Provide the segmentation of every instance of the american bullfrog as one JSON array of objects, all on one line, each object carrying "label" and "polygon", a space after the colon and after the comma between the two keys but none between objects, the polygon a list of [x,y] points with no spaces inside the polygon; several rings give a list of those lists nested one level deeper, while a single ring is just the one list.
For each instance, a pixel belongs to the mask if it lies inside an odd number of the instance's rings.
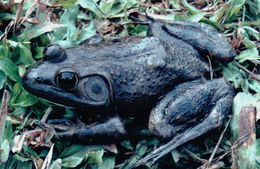
[{"label": "american bullfrog", "polygon": [[145,117],[148,121],[148,127],[153,135],[170,141],[136,163],[133,167],[149,162],[154,162],[177,147],[210,131],[219,127],[223,124],[223,120],[229,113],[233,97],[233,87],[223,79],[210,79],[210,67],[207,58],[225,62],[232,60],[235,56],[235,52],[225,38],[212,27],[206,24],[183,21],[156,21],[150,24],[146,37],[136,37],[132,36],[106,41],[90,41],[86,44],[80,46],[64,49],[57,45],[51,45],[46,47],[43,60],[29,69],[23,78],[23,85],[26,90],[37,96],[52,102],[76,109],[81,109],[84,113],[80,116],[97,115],[102,115],[99,122],[87,125],[81,123],[68,126],[65,131],[58,132],[59,136],[75,138],[94,137],[104,136],[104,138],[118,138],[126,135],[128,131],[124,124],[124,117]]}]

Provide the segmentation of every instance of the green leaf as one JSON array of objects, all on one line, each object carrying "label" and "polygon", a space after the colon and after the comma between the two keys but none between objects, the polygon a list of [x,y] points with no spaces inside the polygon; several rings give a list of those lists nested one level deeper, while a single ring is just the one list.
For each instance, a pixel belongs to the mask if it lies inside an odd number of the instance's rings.
[{"label": "green leaf", "polygon": [[3,59],[1,60],[0,61],[0,70],[6,74],[8,78],[9,77],[12,80],[18,82],[22,79],[19,77],[17,68],[15,64],[13,64],[13,62],[11,60],[7,59]]},{"label": "green leaf", "polygon": [[32,56],[30,49],[29,49],[22,44],[20,43],[18,43],[14,41],[9,41],[10,45],[14,48],[13,53],[13,57],[16,56],[16,60],[15,63],[18,64],[23,63],[25,67],[29,67],[31,65],[35,63],[35,62]]},{"label": "green leaf", "polygon": [[103,14],[104,13],[106,15],[109,13],[113,5],[115,0],[108,0],[104,1],[101,1],[99,5],[99,7]]},{"label": "green leaf", "polygon": [[171,150],[171,154],[175,163],[177,163],[179,160],[181,155],[180,154],[177,150],[173,150],[172,152]]},{"label": "green leaf", "polygon": [[224,27],[216,22],[208,19],[204,17],[199,21],[210,25],[211,25],[216,28],[222,31],[224,31]]},{"label": "green leaf", "polygon": [[104,146],[90,146],[76,145],[72,145],[72,146],[64,150],[60,157],[62,160],[62,166],[70,168],[78,166],[84,159],[88,159],[89,155],[92,153],[92,159],[94,163],[96,159],[98,161],[100,158],[101,154],[103,155],[103,152],[102,153],[97,153],[95,156],[95,152],[102,151],[103,151],[103,147]]},{"label": "green leaf", "polygon": [[130,35],[134,35],[137,36],[135,35],[140,36],[146,36],[146,34],[148,27],[144,25],[129,25],[128,30],[129,28],[129,33]]},{"label": "green leaf", "polygon": [[136,7],[138,5],[138,1],[136,0],[122,0],[117,3],[115,3],[110,11],[107,15],[107,18],[112,18],[125,17],[126,15],[125,11],[130,8]]},{"label": "green leaf", "polygon": [[211,20],[215,22],[219,22],[223,16],[224,16],[226,12],[228,7],[228,3],[225,3],[225,5],[218,9],[213,15],[213,16],[210,17],[210,21]]},{"label": "green leaf", "polygon": [[255,19],[253,20],[259,21],[260,17],[259,15],[260,7],[260,1],[258,0],[247,0],[246,3],[248,12],[250,15],[249,14],[250,18],[251,19]]},{"label": "green leaf", "polygon": [[79,29],[77,27],[76,29],[76,24],[77,16],[79,12],[79,8],[78,6],[74,6],[73,8],[68,9],[67,8],[63,14],[60,19],[60,23],[65,26],[60,28],[59,28],[54,31],[52,35],[53,39],[53,44],[58,44],[65,48],[70,47],[77,45],[77,42],[79,33]]},{"label": "green leaf", "polygon": [[29,163],[29,161],[27,162],[18,162],[16,169],[32,169],[33,164],[32,164],[31,160]]},{"label": "green leaf", "polygon": [[50,166],[49,169],[62,169],[62,160],[60,159],[55,160]]},{"label": "green leaf", "polygon": [[75,41],[69,40],[57,40],[53,42],[53,44],[57,44],[61,46],[63,48],[69,48],[77,46],[79,44]]},{"label": "green leaf", "polygon": [[88,25],[84,25],[82,29],[80,30],[80,34],[78,40],[78,44],[90,38],[96,34],[96,30],[95,27],[94,22],[92,22]]},{"label": "green leaf", "polygon": [[188,19],[187,17],[187,21],[196,22],[198,22],[208,13],[203,12],[190,16]]},{"label": "green leaf", "polygon": [[243,51],[238,55],[234,58],[239,61],[241,63],[247,60],[252,60],[250,61],[260,59],[260,56],[259,56],[257,48],[256,47],[254,48],[248,49]]},{"label": "green leaf", "polygon": [[29,147],[25,145],[24,144],[22,148],[24,153],[24,154],[29,157],[34,156],[34,158],[39,159],[40,158],[38,154],[32,149]]},{"label": "green leaf", "polygon": [[23,65],[19,65],[17,66],[19,75],[23,77],[26,72],[26,67]]},{"label": "green leaf", "polygon": [[242,36],[243,38],[243,43],[246,47],[247,48],[256,48],[256,45],[254,41],[252,41],[250,36],[254,36],[257,39],[259,39],[259,35],[260,36],[258,32],[257,31],[246,26],[242,26],[244,27],[239,27],[238,30]]},{"label": "green leaf", "polygon": [[226,80],[233,82],[234,87],[237,88],[242,87],[240,88],[244,89],[242,90],[247,92],[249,88],[247,79],[246,78],[246,73],[238,68],[234,62],[229,63],[226,67],[223,67],[223,74]]},{"label": "green leaf", "polygon": [[35,59],[39,59],[43,58],[43,55],[44,47],[35,47],[34,50],[36,54],[33,56]]},{"label": "green leaf", "polygon": [[64,27],[61,27],[55,30],[54,31],[51,35],[52,35],[53,42],[54,41],[66,39],[67,32],[67,28],[64,24]]},{"label": "green leaf", "polygon": [[121,166],[120,169],[130,168],[130,166],[131,166],[137,162],[147,151],[148,146],[147,145],[147,141],[145,140],[143,140],[139,142],[136,146],[135,154],[127,161],[124,163],[125,164]]},{"label": "green leaf", "polygon": [[102,150],[99,151],[91,152],[88,154],[88,159],[87,157],[88,164],[101,164],[102,163],[102,159],[104,152],[103,148]]},{"label": "green leaf", "polygon": [[244,37],[243,42],[243,43],[246,47],[247,48],[252,48],[256,47],[256,44],[248,38],[246,37]]},{"label": "green leaf", "polygon": [[188,3],[187,0],[181,0],[182,3],[185,8],[187,8],[187,10],[193,14],[196,14],[200,13],[200,10],[199,10]]},{"label": "green leaf", "polygon": [[24,162],[32,160],[30,159],[32,158],[27,158],[17,154],[16,154],[12,157],[18,160],[19,161]]},{"label": "green leaf", "polygon": [[260,38],[260,34],[258,30],[257,32],[257,30],[252,28],[252,27],[247,26],[243,26],[244,30],[251,36],[252,36],[257,40],[259,40]]},{"label": "green leaf", "polygon": [[25,38],[27,40],[30,40],[39,36],[45,33],[54,31],[56,29],[62,27],[64,27],[64,25],[60,24],[58,24],[50,22],[47,22],[33,26],[29,27],[30,28],[25,29],[21,35],[19,35],[18,40],[19,38],[22,42]]},{"label": "green leaf", "polygon": [[72,8],[77,1],[78,0],[57,0],[57,3],[60,4],[65,8]]},{"label": "green leaf", "polygon": [[227,20],[231,20],[237,17],[237,16],[241,9],[244,4],[245,4],[246,0],[231,0],[231,2],[230,6],[231,4],[227,18]]},{"label": "green leaf", "polygon": [[13,140],[12,141],[14,133],[13,132],[13,125],[11,121],[7,120],[6,119],[5,126],[5,130],[4,137],[2,138],[7,139],[11,144]]},{"label": "green leaf", "polygon": [[[70,40],[76,40],[77,36],[77,31],[76,24],[77,16],[79,12],[79,7],[77,6],[72,7],[74,8],[67,9],[61,17],[60,19],[60,23],[64,25],[66,25],[67,30],[66,34],[66,38]],[[58,31],[57,29],[56,31]]]},{"label": "green leaf", "polygon": [[77,4],[78,4],[83,8],[87,9],[94,13],[98,18],[102,18],[106,16],[105,15],[102,10],[101,10],[96,2],[92,0],[78,0]]},{"label": "green leaf", "polygon": [[[257,93],[260,93],[260,85],[258,81],[254,80],[248,80],[250,89],[251,89]],[[258,77],[260,78],[260,74]]]},{"label": "green leaf", "polygon": [[77,16],[77,19],[89,21],[90,20],[92,20],[91,16],[87,15],[85,12],[81,11],[80,10]]},{"label": "green leaf", "polygon": [[76,18],[77,20],[77,15],[79,12],[79,7],[77,6],[72,7],[74,8],[66,9],[65,12],[61,15],[60,20],[60,24],[67,25],[67,26],[71,26],[71,25],[75,26]]},{"label": "green leaf", "polygon": [[16,83],[13,88],[13,96],[10,102],[11,105],[13,106],[17,106],[26,107],[34,105],[38,100],[37,98],[29,93],[25,90],[17,83]]},{"label": "green leaf", "polygon": [[62,166],[64,167],[73,168],[78,166],[88,154],[88,153],[86,154],[82,157],[75,156],[71,156],[64,159],[62,159]]},{"label": "green leaf", "polygon": [[0,155],[0,161],[2,162],[6,162],[7,161],[9,157],[10,147],[9,141],[6,139],[4,139],[0,147],[1,150]]},{"label": "green leaf", "polygon": [[181,9],[180,2],[180,0],[169,0],[169,3],[175,8],[179,10]]},{"label": "green leaf", "polygon": [[96,167],[96,169],[114,169],[115,167],[115,156],[107,156],[109,157],[104,157],[101,164]]},{"label": "green leaf", "polygon": [[244,169],[253,169],[257,168],[256,165],[256,161],[258,157],[259,159],[259,154],[257,157],[256,148],[256,143],[255,145],[256,140],[254,139],[252,144],[247,147],[243,147],[239,149],[239,157],[238,164],[239,168]]},{"label": "green leaf", "polygon": [[7,45],[2,45],[2,42],[0,42],[0,60],[6,58],[10,58],[8,56],[10,55],[9,46]]},{"label": "green leaf", "polygon": [[0,71],[0,91],[2,89],[6,80],[6,76],[4,72],[2,71]]},{"label": "green leaf", "polygon": [[12,169],[16,167],[18,161],[12,157],[10,158],[9,158],[7,162],[3,163],[1,163],[0,168],[1,169]]},{"label": "green leaf", "polygon": [[133,150],[133,148],[131,144],[130,140],[125,140],[121,142],[121,145],[125,148],[130,149],[128,150]]},{"label": "green leaf", "polygon": [[16,16],[15,14],[7,13],[2,13],[1,11],[0,16],[1,20],[13,20],[17,17]]}]

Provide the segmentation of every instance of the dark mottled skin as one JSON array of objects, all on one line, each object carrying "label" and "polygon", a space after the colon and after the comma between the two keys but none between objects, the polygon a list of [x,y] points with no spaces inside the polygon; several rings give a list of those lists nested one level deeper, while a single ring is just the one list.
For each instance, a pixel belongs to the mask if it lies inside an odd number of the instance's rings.
[{"label": "dark mottled skin", "polygon": [[[84,138],[90,136],[119,137],[125,135],[126,131],[120,117],[131,116],[138,116],[139,112],[150,112],[149,123],[149,128],[154,135],[167,139],[172,139],[169,143],[159,148],[132,167],[136,167],[149,161],[154,162],[178,146],[222,125],[224,118],[229,112],[233,96],[233,90],[229,83],[222,79],[209,80],[209,67],[204,56],[208,55],[213,59],[224,61],[232,60],[235,54],[229,43],[215,30],[208,25],[181,21],[171,22],[160,21],[150,25],[147,37],[127,37],[110,41],[104,41],[84,45],[64,50],[56,45],[46,48],[44,61],[29,69],[23,80],[24,87],[33,94],[53,102],[74,108],[83,109],[86,113],[91,112],[102,113],[102,111],[108,110],[116,115],[105,122],[90,126],[82,125],[76,125],[59,134],[60,136]],[[106,83],[102,86],[108,89],[109,95],[100,101],[94,101],[88,98],[88,94],[85,85],[89,78],[95,76],[101,77]],[[60,88],[55,81],[57,75],[65,71],[73,72],[79,76],[79,82],[74,88],[66,90]]]}]

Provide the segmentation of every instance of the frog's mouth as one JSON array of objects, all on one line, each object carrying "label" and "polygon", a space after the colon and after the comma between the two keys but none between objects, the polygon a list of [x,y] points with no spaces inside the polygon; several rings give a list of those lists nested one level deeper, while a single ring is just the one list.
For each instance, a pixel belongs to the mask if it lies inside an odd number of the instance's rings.
[{"label": "frog's mouth", "polygon": [[48,83],[38,82],[37,77],[33,77],[33,75],[29,70],[29,72],[25,74],[22,80],[22,84],[24,88],[32,94],[39,97],[44,99],[45,100],[71,108],[88,109],[101,109],[106,108],[110,105],[109,100],[99,101],[94,101],[88,100],[77,95],[61,89],[57,87],[50,83]]}]

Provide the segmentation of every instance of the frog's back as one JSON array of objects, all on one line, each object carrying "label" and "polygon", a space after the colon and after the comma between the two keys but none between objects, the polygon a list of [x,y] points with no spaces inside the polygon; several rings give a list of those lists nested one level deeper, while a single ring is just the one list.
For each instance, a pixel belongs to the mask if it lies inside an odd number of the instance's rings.
[{"label": "frog's back", "polygon": [[[71,57],[69,63],[76,63],[74,67],[82,72],[82,67],[86,69],[98,69],[103,72],[108,72],[113,82],[113,88],[114,98],[116,103],[134,104],[138,103],[151,102],[167,92],[174,86],[183,82],[203,77],[207,69],[206,64],[202,61],[200,59],[197,52],[190,46],[181,46],[175,41],[168,45],[165,41],[162,41],[155,37],[128,37],[114,41],[105,41],[101,43],[93,44],[70,49],[67,50],[67,54],[76,57]],[[80,64],[75,60],[82,60]],[[87,59],[87,63],[83,61]]]},{"label": "frog's back", "polygon": [[[196,50],[190,45],[185,43],[180,40],[172,38],[161,40],[155,37],[127,37],[125,38],[117,39],[113,41],[105,41],[100,43],[80,46],[75,48],[67,49],[67,55],[70,56],[67,60],[68,64],[74,63],[75,67],[80,67],[79,64],[86,65],[90,65],[94,63],[104,64],[109,65],[107,69],[113,69],[118,66],[124,68],[125,65],[128,70],[135,69],[135,67],[143,67],[146,69],[143,71],[153,70],[158,71],[162,70],[166,71],[166,70],[172,74],[179,74],[183,77],[173,77],[173,79],[180,78],[189,80],[191,79],[195,79],[204,75],[208,70],[208,66],[206,62],[201,58]],[[114,70],[108,70],[109,72]]]},{"label": "frog's back", "polygon": [[133,60],[147,55],[154,55],[156,51],[159,59],[161,56],[157,49],[162,50],[160,42],[157,38],[151,37],[124,37],[124,38],[112,40],[110,41],[103,41],[99,43],[83,45],[76,47],[70,48],[66,50],[68,56],[72,56],[71,59],[75,59],[80,60],[78,59],[86,60],[90,59],[99,60],[105,59],[112,60],[129,59]]}]

